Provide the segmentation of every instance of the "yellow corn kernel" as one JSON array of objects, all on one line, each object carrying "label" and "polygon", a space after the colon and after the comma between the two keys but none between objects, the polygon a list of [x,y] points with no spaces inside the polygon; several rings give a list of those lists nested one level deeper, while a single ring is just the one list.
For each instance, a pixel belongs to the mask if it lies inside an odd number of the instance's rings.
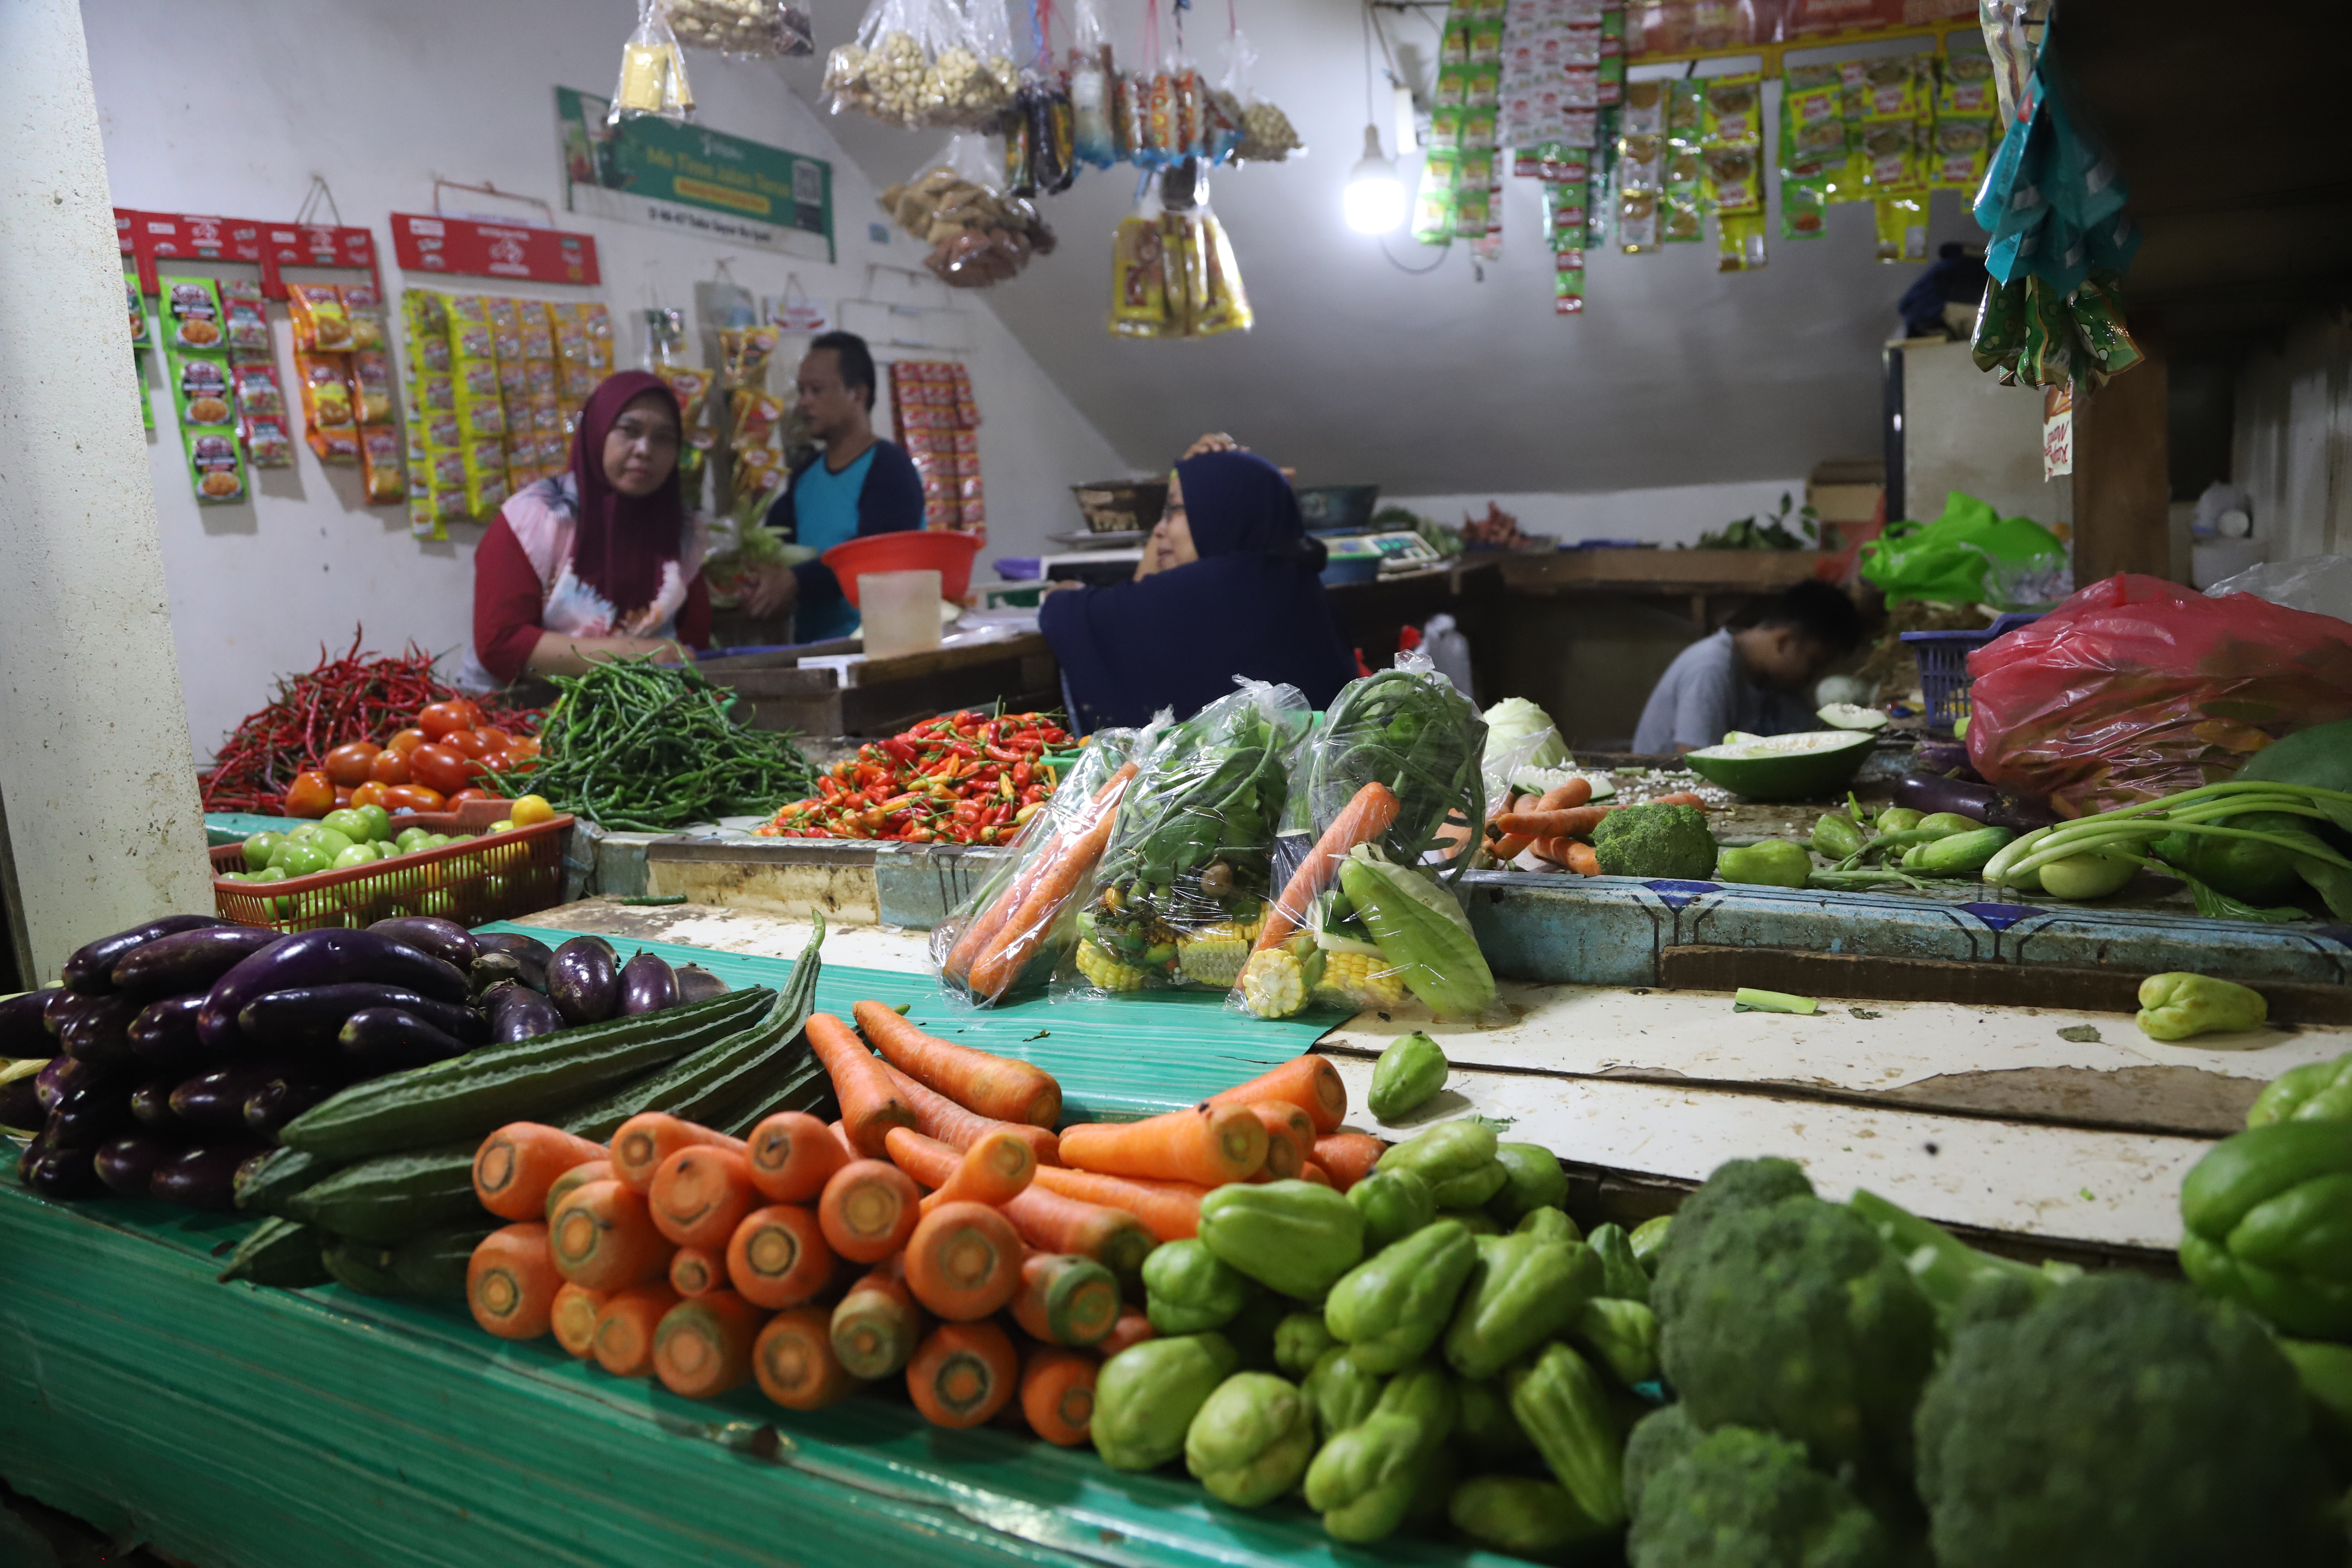
[{"label": "yellow corn kernel", "polygon": [[1076,950],[1076,963],[1083,976],[1092,984],[1105,990],[1116,993],[1138,991],[1144,986],[1147,977],[1142,970],[1120,963],[1098,944],[1088,940],[1080,942]]},{"label": "yellow corn kernel", "polygon": [[1185,979],[1199,984],[1229,989],[1235,982],[1246,959],[1255,934],[1236,922],[1226,921],[1206,927],[1177,942],[1178,964]]},{"label": "yellow corn kernel", "polygon": [[1253,1014],[1261,1017],[1276,1018],[1293,1016],[1307,1006],[1308,988],[1304,968],[1297,955],[1278,946],[1250,954],[1239,975],[1244,1001]]},{"label": "yellow corn kernel", "polygon": [[1400,969],[1378,955],[1349,952],[1327,952],[1324,972],[1315,990],[1315,999],[1357,1008],[1392,1007],[1402,1004],[1407,994]]}]

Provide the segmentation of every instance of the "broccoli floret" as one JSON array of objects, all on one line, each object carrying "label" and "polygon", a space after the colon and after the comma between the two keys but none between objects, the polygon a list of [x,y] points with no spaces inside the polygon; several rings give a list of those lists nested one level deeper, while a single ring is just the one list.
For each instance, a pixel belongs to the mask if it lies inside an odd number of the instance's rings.
[{"label": "broccoli floret", "polygon": [[2180,1288],[2120,1271],[2053,1289],[2021,1313],[1969,1314],[1917,1411],[1918,1479],[1938,1568],[2163,1568],[2235,1563],[2292,1568],[2344,1559],[2341,1539],[2327,1546],[2328,1489],[2294,1368],[2257,1322],[2231,1304],[2204,1302]]},{"label": "broccoli floret", "polygon": [[1721,1166],[1676,1211],[1655,1270],[1652,1304],[1664,1319],[1680,1275],[1675,1259],[1693,1257],[1712,1224],[1728,1215],[1773,1205],[1790,1198],[1814,1196],[1814,1189],[1801,1166],[1784,1158],[1768,1157],[1731,1161]]},{"label": "broccoli floret", "polygon": [[[1803,1445],[1743,1427],[1725,1425],[1706,1434],[1648,1476],[1633,1509],[1627,1552],[1632,1568],[1893,1568],[1904,1559],[1891,1531],[1841,1483],[1810,1468]],[[1671,1412],[1645,1420],[1633,1435],[1633,1445]],[[1629,1444],[1628,1474],[1630,1501],[1633,1450]]]},{"label": "broccoli floret", "polygon": [[1686,1407],[1678,1402],[1643,1416],[1633,1428],[1626,1441],[1622,1465],[1622,1489],[1628,1513],[1639,1516],[1643,1496],[1650,1481],[1689,1454],[1706,1436],[1690,1419]]},{"label": "broccoli floret", "polygon": [[1853,1465],[1863,1494],[1878,1498],[1908,1471],[1912,1410],[1933,1362],[1937,1342],[1933,1309],[1900,1261],[1864,1223],[1844,1208],[1809,1196],[1715,1216],[1690,1247],[1675,1237],[1654,1304],[1662,1316],[1662,1366],[1700,1429],[1730,1424],[1754,1427],[1802,1442],[1825,1470]]},{"label": "broccoli floret", "polygon": [[1591,842],[1603,875],[1705,881],[1714,874],[1717,849],[1703,813],[1694,806],[1654,804],[1628,806],[1608,813],[1593,829]]}]

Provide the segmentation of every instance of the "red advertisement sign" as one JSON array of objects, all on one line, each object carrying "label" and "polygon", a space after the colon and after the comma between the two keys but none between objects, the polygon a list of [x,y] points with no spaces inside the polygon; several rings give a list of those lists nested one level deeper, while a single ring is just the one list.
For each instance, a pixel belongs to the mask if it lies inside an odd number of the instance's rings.
[{"label": "red advertisement sign", "polygon": [[120,253],[134,258],[144,290],[156,292],[156,260],[185,258],[254,262],[260,266],[265,296],[274,299],[286,298],[279,269],[284,264],[376,269],[373,234],[364,227],[275,223],[196,215],[161,213],[116,208]]},{"label": "red advertisement sign", "polygon": [[461,218],[395,213],[391,217],[396,258],[404,269],[592,286],[601,282],[593,237],[525,225],[488,223]]}]

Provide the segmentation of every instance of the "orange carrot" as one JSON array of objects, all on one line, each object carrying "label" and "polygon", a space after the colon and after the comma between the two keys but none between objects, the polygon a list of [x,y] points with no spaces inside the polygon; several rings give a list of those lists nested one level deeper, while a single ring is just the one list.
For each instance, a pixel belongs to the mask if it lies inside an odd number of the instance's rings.
[{"label": "orange carrot", "polygon": [[827,1124],[827,1130],[845,1154],[844,1163],[864,1157],[856,1149],[845,1124],[837,1120]]},{"label": "orange carrot", "polygon": [[476,1155],[472,1173],[475,1193],[484,1207],[497,1216],[515,1222],[543,1219],[548,1193],[556,1179],[583,1163],[605,1158],[602,1146],[553,1127],[530,1122],[516,1122],[494,1131],[484,1140]]},{"label": "orange carrot", "polygon": [[647,1195],[654,1223],[663,1235],[677,1245],[715,1249],[724,1247],[745,1215],[758,1205],[759,1194],[751,1181],[748,1161],[742,1153],[721,1147],[697,1145],[677,1149],[662,1163]]},{"label": "orange carrot", "polygon": [[1327,827],[1279,894],[1266,908],[1264,924],[1252,951],[1265,951],[1281,944],[1297,932],[1317,898],[1337,882],[1340,867],[1352,848],[1376,838],[1397,820],[1402,803],[1385,784],[1374,780],[1363,784]]},{"label": "orange carrot", "polygon": [[743,1142],[662,1112],[645,1112],[625,1121],[613,1138],[611,1159],[615,1177],[640,1194],[647,1194],[661,1165],[677,1149],[707,1144],[743,1152]]},{"label": "orange carrot", "polygon": [[858,1280],[833,1310],[830,1318],[830,1340],[837,1359],[856,1376],[872,1381],[902,1371],[911,1359],[925,1330],[922,1316],[904,1281],[904,1254],[895,1254]]},{"label": "orange carrot", "polygon": [[1348,1110],[1346,1090],[1330,1061],[1318,1056],[1305,1055],[1286,1062],[1251,1080],[1212,1097],[1208,1102],[1212,1106],[1253,1104],[1269,1100],[1293,1103],[1307,1111],[1318,1133],[1328,1133],[1337,1128]]},{"label": "orange carrot", "polygon": [[944,1142],[912,1131],[893,1128],[885,1142],[891,1161],[922,1186],[935,1190],[946,1185],[961,1162],[963,1152]]},{"label": "orange carrot", "polygon": [[1081,1123],[1063,1131],[1059,1154],[1067,1166],[1104,1174],[1197,1183],[1206,1187],[1249,1179],[1265,1165],[1267,1140],[1265,1127],[1247,1104],[1202,1105],[1126,1123]]},{"label": "orange carrot", "polygon": [[[1000,1206],[1026,1246],[1045,1252],[1075,1254],[1093,1258],[1118,1273],[1133,1271],[1156,1242],[1133,1214],[1068,1197],[1033,1184]],[[893,1130],[888,1143],[894,1161],[919,1182],[932,1187],[945,1184],[959,1164],[958,1153],[948,1145],[902,1130]]]},{"label": "orange carrot", "polygon": [[832,1279],[835,1258],[813,1211],[799,1205],[773,1205],[753,1211],[740,1222],[726,1246],[723,1281],[752,1304],[771,1310],[799,1306],[815,1297]]},{"label": "orange carrot", "polygon": [[1013,1316],[1025,1332],[1045,1343],[1080,1346],[1097,1342],[1114,1328],[1121,1307],[1118,1283],[1108,1269],[1091,1258],[1030,1251],[1022,1263],[1020,1287],[1012,1302]]},{"label": "orange carrot", "polygon": [[566,1352],[581,1360],[593,1356],[596,1318],[607,1298],[607,1293],[589,1290],[567,1282],[560,1287],[552,1304],[551,1325],[555,1338]]},{"label": "orange carrot", "polygon": [[1528,848],[1536,840],[1526,835],[1504,835],[1492,839],[1489,845],[1489,853],[1498,864],[1507,866]]},{"label": "orange carrot", "polygon": [[725,1256],[699,1247],[681,1246],[671,1259],[668,1281],[681,1298],[697,1297],[724,1286],[730,1279]]},{"label": "orange carrot", "polygon": [[1043,1188],[1058,1195],[1130,1213],[1160,1241],[1188,1239],[1197,1235],[1200,1201],[1210,1189],[1191,1183],[1146,1181],[1041,1166],[1031,1192]]},{"label": "orange carrot", "polygon": [[1705,799],[1696,792],[1681,791],[1654,797],[1645,804],[1657,805],[1688,805],[1703,811],[1712,809]]},{"label": "orange carrot", "polygon": [[654,1282],[611,1293],[597,1313],[593,1342],[594,1357],[601,1367],[615,1376],[636,1377],[647,1375],[653,1371],[653,1346],[659,1321],[680,1298],[666,1282]]},{"label": "orange carrot", "polygon": [[1334,1187],[1335,1184],[1328,1172],[1311,1161],[1303,1162],[1299,1173],[1299,1178],[1327,1187]]},{"label": "orange carrot", "polygon": [[548,1228],[554,1266],[565,1279],[593,1289],[617,1290],[666,1279],[673,1247],[654,1225],[646,1199],[616,1180],[588,1183],[574,1189],[559,1205]]},{"label": "orange carrot", "polygon": [[854,1017],[869,1043],[893,1067],[922,1085],[983,1116],[1051,1130],[1060,1117],[1063,1095],[1058,1081],[1034,1065],[939,1039],[919,1029],[894,1009],[874,1001],[858,1001],[853,1007]]},{"label": "orange carrot", "polygon": [[1052,1345],[1039,1345],[1029,1350],[1021,1371],[1020,1405],[1032,1431],[1045,1441],[1068,1448],[1088,1441],[1098,1363],[1092,1354]]},{"label": "orange carrot", "polygon": [[1537,837],[1556,837],[1589,835],[1602,818],[1617,807],[1585,805],[1557,810],[1505,814],[1495,820],[1494,826],[1505,834],[1523,834]]},{"label": "orange carrot", "polygon": [[927,1088],[894,1068],[884,1068],[898,1096],[914,1112],[913,1131],[964,1152],[981,1138],[997,1130],[1009,1130],[1031,1146],[1040,1164],[1061,1163],[1057,1136],[1051,1131],[1021,1123],[1004,1121],[984,1117]]},{"label": "orange carrot", "polygon": [[890,1081],[887,1067],[869,1053],[865,1045],[843,1020],[828,1013],[811,1014],[805,1026],[806,1038],[829,1075],[853,1145],[864,1156],[879,1159],[884,1152],[884,1139],[889,1125],[916,1126],[916,1116]]},{"label": "orange carrot", "polygon": [[817,1307],[801,1307],[779,1313],[761,1329],[752,1347],[753,1373],[761,1389],[772,1401],[791,1410],[808,1411],[822,1409],[855,1391],[858,1382],[843,1365],[830,1342],[830,1312]]},{"label": "orange carrot", "polygon": [[1360,1132],[1329,1132],[1315,1140],[1311,1159],[1330,1175],[1333,1185],[1343,1193],[1369,1174],[1390,1144],[1374,1135]]},{"label": "orange carrot", "polygon": [[1302,1109],[1286,1102],[1258,1102],[1249,1107],[1267,1130],[1269,1150],[1260,1175],[1272,1181],[1297,1176],[1307,1158],[1316,1136],[1312,1121]]},{"label": "orange carrot", "polygon": [[1564,847],[1560,862],[1570,871],[1582,876],[1598,876],[1603,874],[1595,849],[1589,843],[1569,842]]},{"label": "orange carrot", "polygon": [[486,1331],[505,1339],[529,1340],[549,1332],[555,1299],[563,1283],[551,1259],[548,1226],[535,1223],[516,1223],[494,1232],[478,1244],[470,1258],[467,1273],[467,1300],[475,1320]]},{"label": "orange carrot", "polygon": [[817,1214],[824,1238],[836,1255],[855,1262],[871,1264],[898,1249],[911,1234],[919,1217],[919,1194],[910,1177],[885,1161],[862,1159],[845,1165],[829,1180],[819,1200]]},{"label": "orange carrot", "polygon": [[719,1290],[677,1304],[663,1316],[655,1333],[653,1367],[656,1376],[672,1392],[689,1398],[713,1398],[750,1381],[753,1371],[753,1348],[765,1317],[732,1290]]},{"label": "orange carrot", "polygon": [[812,1203],[820,1194],[826,1181],[854,1156],[833,1136],[822,1121],[803,1111],[782,1111],[767,1117],[751,1131],[747,1153],[752,1181],[762,1197],[772,1203]]},{"label": "orange carrot", "polygon": [[615,1180],[609,1160],[601,1156],[575,1166],[562,1173],[550,1186],[541,1217],[551,1221],[555,1211],[571,1192],[591,1181]]},{"label": "orange carrot", "polygon": [[1106,1360],[1134,1345],[1157,1337],[1143,1309],[1131,1305],[1123,1307],[1111,1332],[1092,1348]]},{"label": "orange carrot", "polygon": [[1138,767],[1133,762],[1122,766],[1076,820],[1065,828],[1069,839],[1052,858],[1034,885],[971,964],[969,988],[975,995],[992,999],[999,996],[1016,980],[1049,935],[1054,920],[1107,849],[1117,817],[1116,804]]},{"label": "orange carrot", "polygon": [[[1004,1131],[988,1134],[967,1150],[943,1185],[920,1201],[925,1214],[949,1202],[970,1201],[996,1205],[1008,1202],[1029,1186],[1038,1167],[1030,1146]],[[901,1136],[913,1136],[901,1130],[893,1130]]]},{"label": "orange carrot", "polygon": [[1590,781],[1578,775],[1544,793],[1532,809],[1541,811],[1566,809],[1584,805],[1591,800],[1592,789]]},{"label": "orange carrot", "polygon": [[[985,910],[975,916],[961,933],[942,968],[947,977],[961,984],[968,984],[971,964],[1003,933],[1008,921],[1066,849],[1067,827],[1056,827],[1042,840],[1013,879]],[[1129,773],[1124,771],[1102,784],[1076,824],[1082,829],[1093,822],[1091,814],[1115,802]]]},{"label": "orange carrot", "polygon": [[987,1317],[1008,1304],[1021,1287],[1024,1247],[1011,1223],[995,1209],[982,1203],[950,1202],[923,1216],[906,1244],[906,1279],[914,1298],[936,1316],[950,1321],[970,1321]]},{"label": "orange carrot", "polygon": [[919,1412],[935,1426],[966,1429],[987,1422],[1015,1394],[1018,1380],[1018,1359],[1010,1337],[992,1321],[940,1323],[923,1342],[906,1371],[908,1392]]}]

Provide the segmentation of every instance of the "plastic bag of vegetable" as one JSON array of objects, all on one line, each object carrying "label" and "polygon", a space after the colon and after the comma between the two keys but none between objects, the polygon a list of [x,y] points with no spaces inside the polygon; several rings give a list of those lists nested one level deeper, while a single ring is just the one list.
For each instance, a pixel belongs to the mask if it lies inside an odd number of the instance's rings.
[{"label": "plastic bag of vegetable", "polygon": [[1135,759],[1157,731],[1112,729],[1095,731],[1079,761],[1013,841],[1014,855],[998,868],[930,933],[930,958],[945,992],[984,1006],[1047,983],[1070,946],[1076,907],[1110,839],[1117,809],[1137,772]]},{"label": "plastic bag of vegetable", "polygon": [[1161,732],[1139,756],[1139,772],[1119,804],[1115,825],[1077,919],[1078,940],[1056,978],[1056,989],[1064,994],[1119,994],[1158,987],[1229,988],[1266,917],[1274,879],[1274,838],[1287,800],[1291,771],[1313,716],[1303,695],[1294,687],[1241,679],[1236,691]]}]

